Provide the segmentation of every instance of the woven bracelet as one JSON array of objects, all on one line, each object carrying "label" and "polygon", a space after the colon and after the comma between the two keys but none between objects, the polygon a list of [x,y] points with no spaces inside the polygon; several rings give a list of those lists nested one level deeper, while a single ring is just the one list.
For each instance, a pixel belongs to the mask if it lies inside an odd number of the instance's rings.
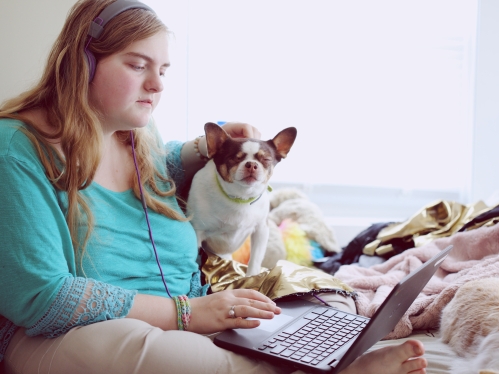
[{"label": "woven bracelet", "polygon": [[190,322],[191,316],[191,309],[189,301],[187,295],[174,296],[173,299],[175,301],[177,312],[177,318],[178,330],[187,330]]}]

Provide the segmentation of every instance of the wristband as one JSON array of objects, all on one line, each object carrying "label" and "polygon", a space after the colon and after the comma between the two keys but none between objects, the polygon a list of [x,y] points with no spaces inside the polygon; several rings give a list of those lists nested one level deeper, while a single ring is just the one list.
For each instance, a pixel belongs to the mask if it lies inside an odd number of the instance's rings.
[{"label": "wristband", "polygon": [[175,301],[177,312],[177,320],[178,330],[187,330],[190,322],[191,316],[191,309],[189,301],[187,295],[174,296],[173,299]]}]

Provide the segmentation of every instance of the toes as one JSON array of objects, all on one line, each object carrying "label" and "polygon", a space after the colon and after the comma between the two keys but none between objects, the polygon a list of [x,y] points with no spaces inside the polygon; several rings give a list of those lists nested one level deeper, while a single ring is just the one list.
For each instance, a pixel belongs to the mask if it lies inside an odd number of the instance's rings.
[{"label": "toes", "polygon": [[409,372],[408,374],[424,374],[428,373],[426,371],[426,369],[422,368],[424,369],[421,369],[414,371]]},{"label": "toes", "polygon": [[423,344],[419,341],[415,340],[409,340],[405,342],[400,346],[401,354],[406,357],[406,359],[414,357],[422,356],[424,353],[424,348]]},{"label": "toes", "polygon": [[416,374],[425,373],[424,367],[425,369],[427,366],[427,362],[425,358],[419,357],[418,358],[410,359],[406,361],[402,364],[403,372],[407,373]]}]

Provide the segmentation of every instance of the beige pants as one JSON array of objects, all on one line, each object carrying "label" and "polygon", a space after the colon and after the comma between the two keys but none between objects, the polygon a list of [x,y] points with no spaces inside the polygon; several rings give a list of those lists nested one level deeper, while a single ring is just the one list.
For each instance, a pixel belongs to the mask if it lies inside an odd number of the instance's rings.
[{"label": "beige pants", "polygon": [[[285,372],[263,361],[253,359],[216,347],[209,337],[189,332],[173,331],[165,331],[138,320],[126,319],[112,320],[73,329],[64,335],[54,339],[46,339],[42,337],[27,337],[22,328],[17,331],[8,347],[4,360],[5,374],[59,373],[63,374],[116,373],[181,373],[185,374],[196,373],[278,373]],[[342,310],[355,313],[355,306],[353,300],[339,295],[327,294],[320,297]]]}]

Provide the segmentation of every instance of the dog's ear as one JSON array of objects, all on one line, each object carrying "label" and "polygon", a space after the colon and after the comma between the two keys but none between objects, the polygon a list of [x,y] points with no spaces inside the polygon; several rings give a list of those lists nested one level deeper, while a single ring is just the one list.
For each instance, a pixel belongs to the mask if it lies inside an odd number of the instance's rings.
[{"label": "dog's ear", "polygon": [[297,134],[297,129],[294,127],[290,127],[283,130],[276,135],[272,140],[272,141],[275,146],[277,151],[277,155],[281,158],[285,158],[287,155],[296,138]]},{"label": "dog's ear", "polygon": [[230,137],[225,130],[224,130],[218,125],[211,122],[207,122],[204,127],[206,136],[207,152],[207,157],[212,158],[218,151],[224,142]]}]

